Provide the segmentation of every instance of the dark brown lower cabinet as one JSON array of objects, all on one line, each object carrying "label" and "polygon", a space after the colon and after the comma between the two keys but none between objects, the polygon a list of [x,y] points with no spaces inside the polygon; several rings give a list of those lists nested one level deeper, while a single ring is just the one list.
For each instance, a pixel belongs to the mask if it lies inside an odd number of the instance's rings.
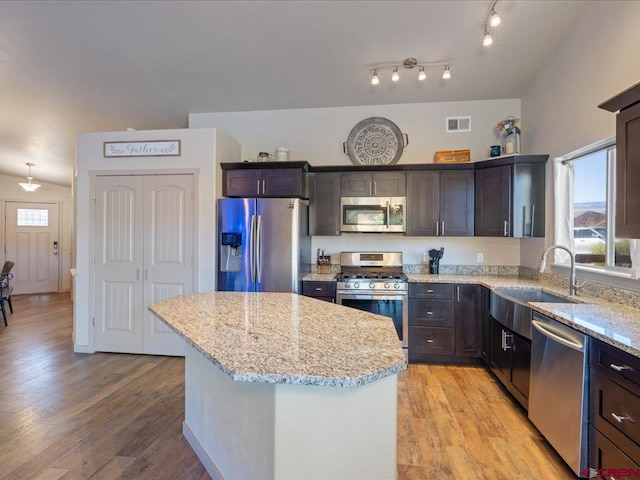
[{"label": "dark brown lower cabinet", "polygon": [[443,362],[464,363],[473,362],[480,358],[481,350],[481,287],[477,285],[465,285],[421,283],[412,283],[409,287],[409,362]]},{"label": "dark brown lower cabinet", "polygon": [[530,372],[531,341],[513,332],[490,316],[487,319],[489,336],[485,362],[494,374],[519,403],[526,409],[528,408],[529,382]]},{"label": "dark brown lower cabinet", "polygon": [[589,468],[597,470],[597,478],[640,478],[640,359],[614,347],[592,338],[589,353],[590,379],[589,412]]},{"label": "dark brown lower cabinet", "polygon": [[337,285],[335,281],[302,281],[302,295],[312,297],[325,301],[335,303],[336,289]]}]

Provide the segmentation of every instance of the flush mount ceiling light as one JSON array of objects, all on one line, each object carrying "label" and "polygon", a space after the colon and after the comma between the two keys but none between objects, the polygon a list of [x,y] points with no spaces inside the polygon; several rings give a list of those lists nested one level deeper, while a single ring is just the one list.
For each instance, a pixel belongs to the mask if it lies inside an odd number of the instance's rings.
[{"label": "flush mount ceiling light", "polygon": [[41,185],[36,183],[32,183],[33,178],[34,179],[31,175],[31,168],[35,165],[32,163],[25,163],[28,167],[28,176],[26,177],[28,181],[28,183],[19,183],[19,184],[24,190],[28,192],[32,192],[38,189]]},{"label": "flush mount ceiling light", "polygon": [[391,80],[397,83],[400,79],[399,69],[402,68],[409,70],[418,68],[418,75],[417,77],[419,81],[424,81],[427,77],[425,70],[444,69],[443,72],[442,78],[447,79],[451,78],[450,68],[453,63],[420,63],[415,57],[410,57],[405,59],[402,63],[396,63],[380,64],[373,66],[369,71],[371,74],[371,84],[375,86],[379,84],[380,82],[378,75],[378,71],[392,71]]},{"label": "flush mount ceiling light", "polygon": [[493,44],[493,39],[490,33],[490,28],[495,28],[501,24],[501,19],[495,9],[498,0],[494,0],[489,10],[485,23],[484,35],[483,40],[483,46],[487,47]]}]

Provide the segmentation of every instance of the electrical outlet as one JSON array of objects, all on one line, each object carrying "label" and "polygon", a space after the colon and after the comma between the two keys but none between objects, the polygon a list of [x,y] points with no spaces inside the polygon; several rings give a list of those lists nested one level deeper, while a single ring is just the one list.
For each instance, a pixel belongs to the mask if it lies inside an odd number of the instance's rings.
[{"label": "electrical outlet", "polygon": [[484,256],[483,252],[478,252],[477,255],[477,263],[483,263],[484,261]]}]

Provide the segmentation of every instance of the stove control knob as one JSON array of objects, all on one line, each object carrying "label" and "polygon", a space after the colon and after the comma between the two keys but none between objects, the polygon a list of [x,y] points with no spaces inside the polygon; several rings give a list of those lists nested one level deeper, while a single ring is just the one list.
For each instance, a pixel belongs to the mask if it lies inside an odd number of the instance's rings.
[{"label": "stove control knob", "polygon": [[396,289],[400,289],[400,283],[394,283],[394,288]]},{"label": "stove control knob", "polygon": [[375,289],[375,284],[376,283],[372,282],[369,284],[369,288],[371,289]]},{"label": "stove control knob", "polygon": [[351,288],[351,284],[348,282],[346,282],[344,286],[346,288]]},{"label": "stove control knob", "polygon": [[384,286],[385,289],[389,289],[390,288],[390,284],[389,283],[385,283]]},{"label": "stove control knob", "polygon": [[357,282],[354,283],[354,288],[359,288],[360,286],[361,285]]}]

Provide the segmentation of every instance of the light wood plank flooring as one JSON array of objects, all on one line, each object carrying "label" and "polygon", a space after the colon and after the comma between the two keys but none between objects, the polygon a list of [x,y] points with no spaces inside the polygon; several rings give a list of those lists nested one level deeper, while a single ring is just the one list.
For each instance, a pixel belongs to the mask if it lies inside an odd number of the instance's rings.
[{"label": "light wood plank flooring", "polygon": [[[0,479],[208,479],[208,475],[180,433],[184,413],[184,360],[179,358],[98,353],[91,355],[73,353],[71,338],[72,308],[68,294],[13,296],[14,314],[9,316],[9,327],[0,326]],[[525,413],[510,400],[487,371],[479,367],[413,365],[399,376],[398,479],[570,479],[574,477],[526,419]]]}]

